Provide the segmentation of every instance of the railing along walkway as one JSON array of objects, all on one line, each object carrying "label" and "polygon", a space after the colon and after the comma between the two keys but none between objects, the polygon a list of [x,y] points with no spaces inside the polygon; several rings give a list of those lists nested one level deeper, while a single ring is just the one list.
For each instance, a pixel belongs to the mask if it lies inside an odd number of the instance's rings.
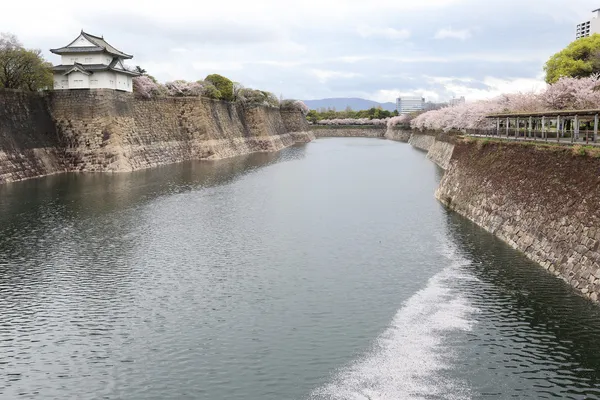
[{"label": "railing along walkway", "polygon": [[577,144],[582,145],[600,145],[600,140],[595,139],[594,132],[589,130],[581,131],[577,134],[557,132],[525,131],[518,131],[520,132],[511,131],[508,135],[504,133],[500,134],[495,130],[491,129],[487,130],[483,129],[477,130],[467,130],[466,134],[473,137],[492,138],[501,140],[524,141],[561,144],[568,145],[573,145]]},{"label": "railing along walkway", "polygon": [[600,127],[599,120],[600,110],[571,110],[551,111],[528,113],[494,114],[486,116],[486,119],[496,122],[494,127],[489,129],[467,130],[467,134],[471,136],[486,137],[509,140],[536,141],[561,143],[567,145],[579,144],[586,145],[598,145],[598,131]]}]

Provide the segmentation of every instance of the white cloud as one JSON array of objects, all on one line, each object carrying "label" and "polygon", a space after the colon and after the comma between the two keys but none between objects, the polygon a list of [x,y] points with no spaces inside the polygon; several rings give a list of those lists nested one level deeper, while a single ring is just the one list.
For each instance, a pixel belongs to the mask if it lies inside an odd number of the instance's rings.
[{"label": "white cloud", "polygon": [[[97,4],[94,13],[75,7],[67,0],[44,1],[31,0],[24,2],[7,2],[0,16],[0,30],[15,33],[27,47],[40,48],[50,62],[59,63],[59,57],[50,53],[47,49],[67,44],[82,29],[104,37],[116,47],[135,56],[128,65],[139,65],[162,82],[177,79],[197,80],[214,71],[250,87],[284,93],[295,98],[350,97],[360,96],[392,101],[401,93],[418,94],[444,99],[453,93],[478,98],[495,95],[499,91],[528,90],[547,59],[574,39],[574,25],[587,18],[594,0],[489,0],[483,3],[479,0],[380,0],[376,6],[363,0],[307,0],[300,2],[224,0],[210,3],[187,0],[156,2],[105,0]],[[446,81],[427,80],[432,76],[440,77]],[[522,27],[527,25],[527,35],[522,35]],[[460,76],[463,81],[444,77]],[[433,35],[446,40],[433,40]]]},{"label": "white cloud", "polygon": [[[447,94],[459,97],[464,96],[469,101],[473,101],[492,98],[499,96],[504,93],[531,92],[539,92],[545,88],[546,84],[541,76],[534,78],[501,78],[489,76],[479,81],[471,78],[441,77],[424,77],[425,80],[442,85]],[[472,87],[476,84],[480,87]]]},{"label": "white cloud", "polygon": [[218,71],[234,71],[243,69],[244,65],[239,62],[194,62],[192,65],[195,70],[198,71],[210,73],[218,73]]},{"label": "white cloud", "polygon": [[469,29],[455,30],[451,28],[445,28],[437,31],[436,36],[435,34],[435,39],[454,39],[465,40],[471,37],[471,33]]},{"label": "white cloud", "polygon": [[324,83],[332,79],[346,79],[355,78],[361,76],[360,74],[352,72],[339,71],[318,69],[310,69],[310,73],[316,77],[320,82]]},{"label": "white cloud", "polygon": [[493,98],[506,93],[529,92],[541,92],[546,86],[542,74],[535,78],[501,78],[489,76],[481,80],[466,77],[423,76],[417,80],[424,84],[436,84],[436,87],[443,86],[442,90],[438,89],[434,90],[424,85],[421,87],[408,91],[400,88],[379,90],[375,92],[360,94],[367,98],[380,102],[394,102],[396,98],[403,96],[420,96],[431,102],[442,102],[447,101],[454,96],[458,97],[463,96],[469,101],[474,101]]},{"label": "white cloud", "polygon": [[405,29],[398,30],[393,28],[385,27],[375,27],[364,25],[362,25],[357,28],[357,32],[361,37],[366,38],[375,37],[391,39],[396,40],[403,39],[407,39],[411,34],[409,30]]}]

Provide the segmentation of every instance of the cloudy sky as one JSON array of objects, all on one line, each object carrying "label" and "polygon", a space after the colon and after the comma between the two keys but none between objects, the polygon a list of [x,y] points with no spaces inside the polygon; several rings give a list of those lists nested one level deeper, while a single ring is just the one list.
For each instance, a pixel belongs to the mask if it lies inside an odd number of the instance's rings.
[{"label": "cloudy sky", "polygon": [[330,97],[359,97],[380,101],[393,101],[399,95],[417,94],[433,101],[464,95],[469,100],[491,97],[503,92],[536,90],[543,85],[543,65],[550,55],[561,49],[574,39],[576,24],[589,18],[593,9],[600,7],[600,0],[304,0],[299,2],[280,0],[176,0],[145,2],[134,0],[104,0],[96,2],[51,1],[27,0],[4,3],[0,15],[0,30],[16,34],[27,47],[41,48],[54,64],[60,60],[47,49],[67,45],[82,30],[102,36],[115,47],[135,56],[128,64],[141,66],[161,81],[179,79],[198,80],[210,73],[219,73],[246,86],[271,91],[287,98],[314,99]]}]

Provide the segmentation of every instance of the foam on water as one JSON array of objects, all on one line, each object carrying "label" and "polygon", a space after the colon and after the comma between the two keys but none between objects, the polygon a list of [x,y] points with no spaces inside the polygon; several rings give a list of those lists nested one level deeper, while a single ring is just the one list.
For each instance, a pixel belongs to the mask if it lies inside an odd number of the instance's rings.
[{"label": "foam on water", "polygon": [[449,266],[429,280],[427,286],[406,301],[396,315],[390,326],[375,342],[373,348],[368,354],[337,373],[332,382],[312,393],[311,399],[379,400],[388,399],[466,399],[470,398],[467,384],[444,377],[444,371],[452,367],[453,351],[444,344],[450,332],[470,331],[474,322],[469,318],[477,311],[461,294],[456,281],[477,279],[464,270],[467,261],[456,254],[456,250],[447,245],[442,248],[444,256],[449,259]]}]

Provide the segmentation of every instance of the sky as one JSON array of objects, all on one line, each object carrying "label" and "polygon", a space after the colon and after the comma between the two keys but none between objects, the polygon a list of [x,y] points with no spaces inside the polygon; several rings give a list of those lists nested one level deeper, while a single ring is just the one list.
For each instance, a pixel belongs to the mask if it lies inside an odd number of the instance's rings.
[{"label": "sky", "polygon": [[590,19],[592,10],[600,7],[600,0],[381,0],[374,1],[340,0],[304,0],[300,2],[280,0],[170,0],[166,1],[108,0],[89,2],[27,0],[4,3],[0,15],[0,31],[16,34],[26,47],[42,49],[46,58],[56,65],[61,60],[48,49],[68,45],[82,30],[105,38],[115,48],[135,56],[127,65],[139,65],[162,82],[178,79],[199,80],[212,73],[219,73],[247,87],[270,91],[285,98],[316,99],[335,97],[360,97],[381,102],[394,101],[397,96],[418,95],[435,102],[463,96],[469,101],[494,97],[502,93],[543,89],[543,66],[547,59],[575,39],[576,24]]}]

